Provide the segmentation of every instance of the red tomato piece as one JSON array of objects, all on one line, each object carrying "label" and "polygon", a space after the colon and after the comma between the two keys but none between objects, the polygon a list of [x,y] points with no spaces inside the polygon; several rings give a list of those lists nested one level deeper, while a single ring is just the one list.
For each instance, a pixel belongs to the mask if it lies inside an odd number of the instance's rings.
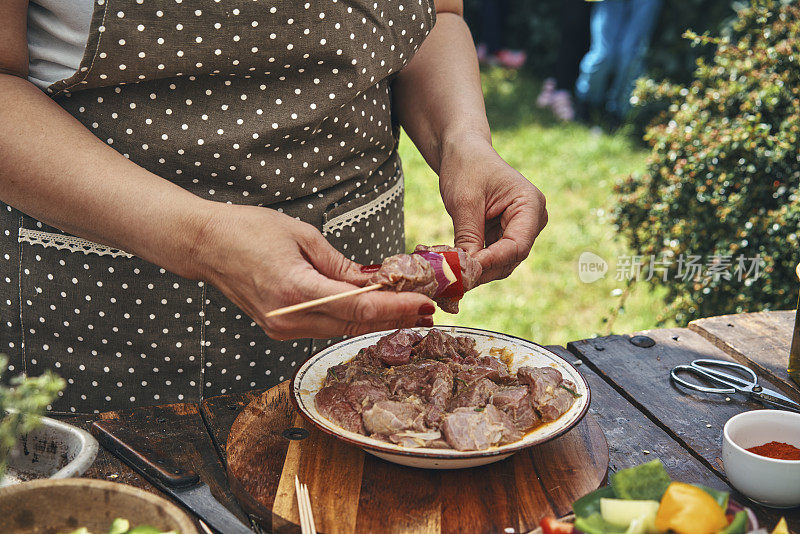
[{"label": "red tomato piece", "polygon": [[459,299],[463,297],[464,293],[463,279],[458,252],[456,251],[446,251],[441,253],[447,262],[456,277],[456,281],[446,288],[437,298],[454,298]]},{"label": "red tomato piece", "polygon": [[543,534],[572,534],[574,530],[574,526],[573,524],[557,520],[553,517],[546,517],[541,520],[540,525],[543,531]]}]

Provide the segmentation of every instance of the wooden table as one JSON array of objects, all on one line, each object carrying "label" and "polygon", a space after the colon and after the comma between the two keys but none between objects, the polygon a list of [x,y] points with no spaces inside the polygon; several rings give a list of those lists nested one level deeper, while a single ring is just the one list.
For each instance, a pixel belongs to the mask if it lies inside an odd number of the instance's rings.
[{"label": "wooden table", "polygon": [[[687,391],[672,385],[668,377],[672,366],[699,358],[728,359],[751,365],[764,384],[800,401],[800,389],[789,380],[786,370],[795,312],[766,312],[716,317],[695,321],[686,328],[651,330],[629,335],[617,335],[571,342],[565,347],[548,347],[578,365],[593,391],[591,410],[605,433],[610,449],[610,470],[614,471],[639,464],[654,458],[660,458],[673,478],[728,490],[721,459],[721,431],[726,420],[736,414],[762,406],[739,396],[723,397]],[[184,403],[99,414],[94,416],[63,416],[63,420],[87,429],[96,419],[120,419],[157,442],[160,449],[181,464],[191,466],[211,488],[220,501],[243,520],[248,521],[231,494],[225,475],[225,446],[227,434],[238,412],[261,392],[209,398],[199,405]],[[139,476],[102,449],[96,461],[85,476],[117,481],[157,491]],[[792,529],[800,532],[800,508],[778,511],[751,505],[761,520],[771,528],[783,514]],[[636,335],[647,336],[656,343],[650,347],[640,346],[631,342]]]}]

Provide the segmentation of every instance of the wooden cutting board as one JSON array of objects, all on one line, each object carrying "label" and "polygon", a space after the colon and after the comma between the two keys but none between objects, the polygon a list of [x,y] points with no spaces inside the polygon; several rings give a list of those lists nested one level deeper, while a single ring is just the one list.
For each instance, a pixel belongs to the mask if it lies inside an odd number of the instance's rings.
[{"label": "wooden cutting board", "polygon": [[299,519],[294,486],[295,474],[308,486],[317,529],[323,533],[382,532],[458,533],[500,533],[527,532],[537,527],[541,518],[548,515],[561,516],[569,513],[574,500],[598,487],[605,481],[609,458],[608,447],[602,430],[591,415],[587,414],[580,424],[559,439],[521,451],[505,460],[484,466],[458,470],[425,470],[391,464],[319,431],[303,419],[291,404],[288,381],[264,393],[245,407],[232,426],[227,441],[228,476],[232,491],[245,509],[265,527],[277,532],[299,532]]}]

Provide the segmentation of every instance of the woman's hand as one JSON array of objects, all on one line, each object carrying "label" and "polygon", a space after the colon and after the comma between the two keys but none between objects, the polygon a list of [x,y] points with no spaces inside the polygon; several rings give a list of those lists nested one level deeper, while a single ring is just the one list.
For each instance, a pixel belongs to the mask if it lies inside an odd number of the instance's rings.
[{"label": "woman's hand", "polygon": [[529,253],[534,240],[547,222],[544,197],[538,189],[501,159],[491,146],[489,125],[485,114],[479,69],[473,40],[462,16],[463,8],[461,0],[436,0],[437,19],[433,29],[411,61],[398,75],[393,84],[393,109],[403,127],[431,167],[440,176],[440,189],[446,209],[454,221],[455,244],[473,255],[484,267],[479,283],[507,277]]},{"label": "woman's hand", "polygon": [[214,202],[191,257],[192,266],[186,274],[191,277],[206,280],[213,284],[262,327],[271,338],[281,340],[305,337],[325,338],[341,335],[355,335],[372,331],[432,325],[433,302],[423,294],[376,291],[348,298],[307,310],[265,319],[265,313],[277,308],[347,291],[366,284],[370,275],[361,273],[359,264],[349,260],[333,248],[313,226],[268,208],[224,204]]},{"label": "woman's hand", "polygon": [[442,153],[440,172],[440,189],[444,204],[454,223],[455,245],[472,254],[482,264],[483,272],[479,282],[483,283],[507,277],[529,254],[535,239],[547,223],[547,212],[545,206],[545,198],[541,191],[505,162],[494,150],[486,139],[477,136],[470,139],[463,139],[449,143]]}]

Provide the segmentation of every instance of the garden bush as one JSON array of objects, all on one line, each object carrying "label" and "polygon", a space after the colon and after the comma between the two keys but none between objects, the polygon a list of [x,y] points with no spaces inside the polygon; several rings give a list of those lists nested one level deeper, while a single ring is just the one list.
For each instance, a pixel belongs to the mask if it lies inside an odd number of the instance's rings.
[{"label": "garden bush", "polygon": [[[674,318],[680,325],[699,317],[748,311],[792,308],[797,303],[799,284],[793,272],[798,260],[798,229],[800,225],[800,142],[800,6],[762,0],[740,11],[731,35],[720,38],[687,34],[695,44],[716,49],[710,61],[699,60],[693,82],[686,86],[650,81],[640,83],[634,96],[644,103],[667,100],[670,107],[653,122],[645,137],[653,148],[645,173],[628,177],[617,185],[619,200],[614,216],[620,231],[638,255],[676,258],[700,255],[707,262],[701,276],[681,279],[673,269],[666,283],[659,276],[653,279],[667,287],[669,307],[663,318]],[[763,261],[759,279],[752,273],[740,282],[734,271],[740,257],[747,259],[760,257]],[[732,279],[718,274],[725,265]]]},{"label": "garden bush", "polygon": [[[688,81],[694,68],[695,60],[705,51],[693,47],[680,36],[688,29],[701,33],[708,31],[720,31],[734,14],[735,0],[682,0],[678,2],[665,1],[653,34],[653,40],[648,54],[647,67],[652,76],[682,82]],[[541,77],[547,76],[553,69],[560,44],[559,14],[561,3],[567,0],[514,0],[508,2],[510,15],[507,25],[508,46],[525,49],[528,53],[527,68]],[[465,17],[476,37],[480,27],[480,2],[493,0],[465,0]]]}]

